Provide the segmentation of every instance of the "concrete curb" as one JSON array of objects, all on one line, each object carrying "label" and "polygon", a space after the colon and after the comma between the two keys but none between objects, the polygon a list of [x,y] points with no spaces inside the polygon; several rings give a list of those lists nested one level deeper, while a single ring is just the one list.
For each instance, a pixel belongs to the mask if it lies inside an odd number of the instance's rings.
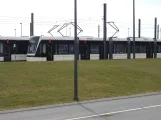
[{"label": "concrete curb", "polygon": [[161,92],[152,92],[154,93],[140,94],[128,96],[124,96],[118,97],[108,98],[93,100],[86,101],[76,102],[61,104],[52,105],[44,106],[36,107],[26,108],[18,109],[10,110],[0,111],[0,114],[5,114],[10,113],[21,112],[30,111],[44,109],[59,107],[69,106],[83,104],[98,102],[109,101],[115,100],[126,99],[132,98],[143,97],[156,95],[160,95],[161,93]]}]

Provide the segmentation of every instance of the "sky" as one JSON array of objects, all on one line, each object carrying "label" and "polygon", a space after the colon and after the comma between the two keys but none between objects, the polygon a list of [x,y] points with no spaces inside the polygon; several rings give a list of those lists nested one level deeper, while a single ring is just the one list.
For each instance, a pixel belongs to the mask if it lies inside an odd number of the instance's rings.
[{"label": "sky", "polygon": [[[0,15],[0,35],[5,36],[21,36],[21,22],[22,24],[22,36],[30,36],[29,27],[30,23],[31,13],[34,13],[34,23],[35,21],[34,27],[35,27],[34,31],[34,35],[39,35],[52,36],[47,32],[55,25],[60,25],[58,28],[51,32],[54,36],[62,36],[56,31],[65,23],[74,22],[74,0],[1,0]],[[133,34],[133,0],[77,0],[78,4],[77,12],[78,14],[78,24],[81,28],[84,31],[78,35],[81,36],[91,36],[98,37],[98,25],[100,25],[100,37],[104,36],[103,35],[103,4],[106,3],[107,5],[107,22],[111,21],[115,23],[115,25],[119,28],[119,32],[115,36],[122,38],[134,35]],[[161,9],[160,4],[161,6],[161,0],[135,0],[136,8],[136,37],[138,34],[138,19],[141,19],[142,24],[141,28],[141,36],[150,37],[154,37],[154,18],[157,17],[159,25],[161,22],[161,17],[160,13]],[[61,31],[63,35],[72,36],[74,35],[74,27],[71,25]],[[107,36],[110,37],[114,34],[115,30],[107,24]],[[127,31],[129,27],[129,32]]]}]

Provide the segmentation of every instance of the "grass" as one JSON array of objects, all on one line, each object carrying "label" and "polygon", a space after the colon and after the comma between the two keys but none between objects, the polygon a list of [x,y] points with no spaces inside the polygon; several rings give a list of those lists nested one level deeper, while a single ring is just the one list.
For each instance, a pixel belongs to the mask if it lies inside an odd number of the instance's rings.
[{"label": "grass", "polygon": [[[38,106],[44,105],[64,103],[73,101],[73,67],[74,63],[70,61],[68,62],[26,62],[4,63],[0,63],[0,110]],[[80,61],[78,66],[79,70],[79,100],[88,100],[102,98],[106,98],[126,95],[130,95],[142,93],[147,93],[152,92],[161,91],[161,76],[160,72],[161,68],[161,59],[142,59],[138,60],[118,60],[96,61]]]}]

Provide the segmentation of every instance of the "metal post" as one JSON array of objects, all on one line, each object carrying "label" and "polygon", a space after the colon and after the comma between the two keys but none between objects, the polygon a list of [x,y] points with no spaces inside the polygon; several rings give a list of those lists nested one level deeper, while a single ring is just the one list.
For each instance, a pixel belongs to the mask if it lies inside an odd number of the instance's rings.
[{"label": "metal post", "polygon": [[141,19],[139,19],[138,24],[139,22],[138,27],[138,36],[140,39],[141,35]]},{"label": "metal post", "polygon": [[159,24],[158,26],[157,35],[157,39],[159,39]]},{"label": "metal post", "polygon": [[74,21],[75,23],[74,30],[75,28],[74,33],[75,38],[74,43],[75,54],[74,59],[74,100],[78,101],[78,65],[77,67],[78,63],[77,64],[78,60],[77,62],[78,58],[78,52],[77,39],[78,41],[77,36],[77,0],[74,0]]},{"label": "metal post", "polygon": [[157,18],[155,18],[155,22],[154,31],[154,58],[157,58],[157,52],[156,54],[157,46],[157,41],[156,43],[157,39],[157,31],[156,33],[157,29]]},{"label": "metal post", "polygon": [[21,38],[22,36],[22,23],[20,23],[21,25]]},{"label": "metal post", "polygon": [[127,59],[131,59],[131,51],[130,42],[130,38],[128,36],[127,41],[127,46],[128,44],[127,49]]},{"label": "metal post", "polygon": [[103,37],[104,41],[104,59],[107,59],[107,46],[106,42],[107,36],[107,31],[106,22],[107,24],[106,17],[107,17],[106,14],[106,3],[104,3],[104,36],[103,34],[104,38]]},{"label": "metal post", "polygon": [[16,29],[14,29],[15,31],[15,37],[16,35]]},{"label": "metal post", "polygon": [[133,0],[133,59],[135,59],[135,0]]},{"label": "metal post", "polygon": [[98,25],[98,39],[100,36],[100,25]]},{"label": "metal post", "polygon": [[32,23],[30,23],[30,36],[32,36]]},{"label": "metal post", "polygon": [[129,27],[128,29],[128,38],[129,36]]},{"label": "metal post", "polygon": [[31,13],[31,30],[32,28],[31,34],[32,32],[31,36],[34,36],[34,13]]},{"label": "metal post", "polygon": [[111,36],[109,39],[109,59],[113,59],[113,50],[112,52],[113,48],[113,40],[112,42],[113,38]]},{"label": "metal post", "polygon": [[71,38],[71,26],[69,29],[69,35]]}]

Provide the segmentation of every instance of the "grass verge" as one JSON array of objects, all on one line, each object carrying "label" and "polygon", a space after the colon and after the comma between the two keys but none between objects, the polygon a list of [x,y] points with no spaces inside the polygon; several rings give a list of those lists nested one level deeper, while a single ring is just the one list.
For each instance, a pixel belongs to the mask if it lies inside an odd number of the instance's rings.
[{"label": "grass verge", "polygon": [[[44,105],[64,103],[73,101],[73,67],[74,63],[70,61],[68,62],[26,62],[4,63],[0,63],[0,110],[38,106]],[[102,98],[106,98],[126,95],[130,95],[144,93],[154,92],[161,91],[161,76],[160,72],[161,68],[161,59],[142,59],[138,60],[118,60],[96,61],[79,61],[78,65],[79,71],[79,100],[88,100]]]}]

